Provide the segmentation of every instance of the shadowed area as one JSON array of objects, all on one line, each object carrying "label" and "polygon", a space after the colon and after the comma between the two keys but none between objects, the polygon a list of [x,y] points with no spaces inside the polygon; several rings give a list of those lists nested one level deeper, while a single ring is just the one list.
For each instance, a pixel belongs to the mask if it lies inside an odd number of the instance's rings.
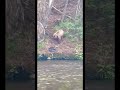
[{"label": "shadowed area", "polygon": [[113,80],[87,80],[85,83],[85,90],[115,90],[115,83],[114,85],[115,81]]},{"label": "shadowed area", "polygon": [[36,81],[32,80],[34,81],[20,81],[22,82],[13,81],[15,82],[11,81],[6,81],[6,90],[34,90],[35,88],[35,83],[34,82]]}]

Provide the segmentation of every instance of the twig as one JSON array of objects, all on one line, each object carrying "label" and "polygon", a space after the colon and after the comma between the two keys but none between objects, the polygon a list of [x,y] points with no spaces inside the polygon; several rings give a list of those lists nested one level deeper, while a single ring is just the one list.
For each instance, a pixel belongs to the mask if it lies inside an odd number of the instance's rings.
[{"label": "twig", "polygon": [[66,2],[63,13],[62,20],[63,21],[66,14],[66,9],[68,4],[68,0],[66,0]]},{"label": "twig", "polygon": [[[60,13],[63,14],[63,12],[62,12],[58,9],[55,7],[53,6],[51,7]],[[67,15],[64,15],[67,17],[73,20],[74,20],[71,16]]]},{"label": "twig", "polygon": [[[63,12],[58,9],[54,6],[53,7],[53,4],[51,8],[55,9],[57,11],[61,14],[63,14]],[[74,20],[71,16],[67,15],[64,15],[67,17],[73,20]],[[46,4],[48,4],[47,1]]]},{"label": "twig", "polygon": [[[39,27],[41,27],[43,31],[42,30],[44,36],[45,34],[45,30],[43,24],[41,22],[37,21],[37,24],[41,26]],[[43,39],[37,42],[39,43],[43,41],[44,41],[44,37],[43,35]],[[40,31],[37,27],[38,31],[39,33]]]}]

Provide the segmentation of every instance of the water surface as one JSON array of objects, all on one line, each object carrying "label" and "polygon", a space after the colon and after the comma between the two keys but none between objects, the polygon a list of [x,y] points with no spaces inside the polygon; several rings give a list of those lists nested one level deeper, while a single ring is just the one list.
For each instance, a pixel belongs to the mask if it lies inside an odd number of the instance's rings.
[{"label": "water surface", "polygon": [[74,61],[56,60],[58,61],[54,60],[51,60],[47,61],[38,61],[37,69],[38,73],[38,77],[37,75],[38,81],[37,85],[38,90],[83,90],[83,66],[82,61]]}]

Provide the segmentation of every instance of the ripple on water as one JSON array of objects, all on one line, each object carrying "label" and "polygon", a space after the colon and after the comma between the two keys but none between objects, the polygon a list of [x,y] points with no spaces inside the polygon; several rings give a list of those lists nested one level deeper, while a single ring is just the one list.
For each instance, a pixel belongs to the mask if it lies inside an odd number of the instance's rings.
[{"label": "ripple on water", "polygon": [[[50,62],[45,61],[43,62],[38,62],[38,85],[37,83],[38,87],[38,90],[64,90],[64,89],[67,90],[82,90],[79,88],[82,88],[82,75],[83,77],[82,72],[83,74],[82,70],[83,72],[82,68],[82,66],[83,68],[82,63],[78,62],[72,62],[68,61],[70,62],[62,61],[48,61]],[[72,87],[77,87],[75,88]],[[54,89],[53,88],[54,86]],[[60,88],[62,89],[59,89]]]}]

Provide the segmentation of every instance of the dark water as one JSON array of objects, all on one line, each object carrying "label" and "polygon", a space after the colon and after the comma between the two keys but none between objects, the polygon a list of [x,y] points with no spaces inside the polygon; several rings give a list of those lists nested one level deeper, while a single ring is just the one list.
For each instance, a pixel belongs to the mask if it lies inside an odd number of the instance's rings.
[{"label": "dark water", "polygon": [[113,80],[89,80],[85,82],[85,90],[115,90],[115,85]]},{"label": "dark water", "polygon": [[16,81],[17,82],[13,81],[15,82],[11,81],[6,81],[6,89],[4,90],[35,90],[35,83],[34,82],[36,81],[20,81],[22,82]]}]

